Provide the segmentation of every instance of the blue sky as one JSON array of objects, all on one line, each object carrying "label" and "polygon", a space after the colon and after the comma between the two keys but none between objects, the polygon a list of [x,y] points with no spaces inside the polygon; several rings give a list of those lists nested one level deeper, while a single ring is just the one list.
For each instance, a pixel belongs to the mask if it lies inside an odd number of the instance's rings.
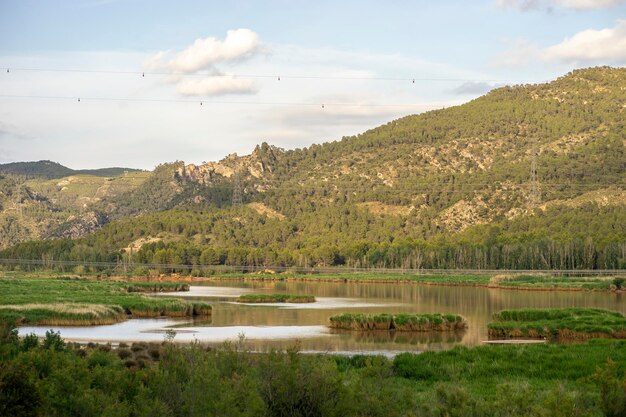
[{"label": "blue sky", "polygon": [[[547,81],[576,68],[598,65],[623,66],[626,62],[626,2],[621,0],[342,1],[189,1],[105,0],[61,1],[0,0],[0,163],[21,160],[52,159],[74,168],[122,165],[149,169],[162,162],[176,160],[195,163],[219,159],[232,152],[249,153],[262,140],[288,149],[352,135],[404,115],[462,103],[504,83]],[[68,71],[40,71],[60,68]]]}]

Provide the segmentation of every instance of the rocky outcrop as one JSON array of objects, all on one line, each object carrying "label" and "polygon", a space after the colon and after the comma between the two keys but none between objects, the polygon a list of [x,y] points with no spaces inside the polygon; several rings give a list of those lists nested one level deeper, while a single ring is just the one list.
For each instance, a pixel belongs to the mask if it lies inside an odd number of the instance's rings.
[{"label": "rocky outcrop", "polygon": [[54,237],[69,238],[77,238],[93,232],[99,229],[108,222],[106,215],[96,212],[91,211],[83,214],[79,217],[71,216],[68,221],[61,225]]},{"label": "rocky outcrop", "polygon": [[250,155],[239,156],[235,153],[229,155],[218,162],[209,162],[198,165],[192,164],[186,165],[182,165],[177,169],[176,174],[178,178],[197,182],[201,184],[208,185],[224,178],[230,178],[239,173],[243,179],[249,179],[253,178],[260,179],[265,178],[272,173],[276,162],[284,153],[283,149],[264,143],[256,148]]}]

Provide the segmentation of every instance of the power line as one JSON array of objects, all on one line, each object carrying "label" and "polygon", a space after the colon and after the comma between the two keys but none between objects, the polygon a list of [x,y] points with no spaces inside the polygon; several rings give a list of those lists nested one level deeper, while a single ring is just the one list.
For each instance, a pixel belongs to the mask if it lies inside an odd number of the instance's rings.
[{"label": "power line", "polygon": [[189,77],[208,77],[223,78],[227,77],[244,78],[275,79],[278,81],[289,79],[317,80],[372,81],[398,81],[415,83],[416,82],[473,82],[522,83],[537,83],[544,80],[513,79],[477,78],[457,78],[435,77],[387,77],[365,76],[337,76],[290,74],[247,74],[243,73],[237,74],[205,73],[201,72],[191,73],[172,71],[148,71],[126,70],[83,69],[67,68],[37,68],[15,67],[6,67],[8,73],[23,71],[28,72],[76,73],[83,74],[133,75],[144,78],[146,76],[166,76]]},{"label": "power line", "polygon": [[[86,101],[119,102],[169,103],[179,103],[199,105],[201,106],[214,104],[225,105],[265,105],[317,107],[323,110],[328,107],[362,107],[381,108],[390,107],[405,108],[407,107],[436,109],[428,104],[401,104],[387,103],[383,104],[363,103],[350,103],[342,102],[330,103],[326,102],[322,103],[292,102],[252,101],[233,101],[229,100],[183,99],[143,98],[113,97],[95,97],[73,96],[56,96],[34,95],[10,95],[2,94],[0,98],[15,99],[28,99],[57,100],[76,101],[82,103]],[[439,108],[445,108],[446,105],[441,104]]]}]

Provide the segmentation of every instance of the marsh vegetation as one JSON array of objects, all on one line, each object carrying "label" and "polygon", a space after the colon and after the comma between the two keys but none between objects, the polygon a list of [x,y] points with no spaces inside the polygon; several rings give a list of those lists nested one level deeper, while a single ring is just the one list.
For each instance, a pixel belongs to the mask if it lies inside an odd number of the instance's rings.
[{"label": "marsh vegetation", "polygon": [[301,354],[296,346],[284,352],[250,353],[244,341],[215,348],[206,348],[198,344],[179,346],[170,343],[121,345],[116,348],[109,345],[81,345],[64,342],[58,333],[49,332],[42,341],[29,336],[19,339],[10,324],[0,321],[0,414],[13,416],[38,415],[71,416],[79,415],[102,416],[247,416],[417,416],[424,417],[447,416],[622,416],[626,411],[626,395],[624,373],[626,369],[626,341],[600,340],[570,345],[489,346],[470,348],[458,347],[445,352],[403,353],[392,359],[378,356],[342,356]]},{"label": "marsh vegetation", "polygon": [[141,293],[158,291],[162,288],[173,291],[184,287],[179,284],[160,283],[156,286],[148,283],[132,283],[115,280],[93,280],[73,278],[10,278],[2,277],[0,281],[0,318],[11,319],[23,324],[42,325],[95,325],[116,323],[125,320],[130,316],[135,318],[144,317],[186,317],[211,315],[211,306],[207,303],[193,302],[167,297],[151,297]]},{"label": "marsh vegetation", "polygon": [[397,314],[393,315],[389,314],[362,314],[344,313],[346,314],[337,315],[330,317],[330,327],[336,329],[367,331],[365,330],[387,330],[406,331],[423,332],[452,331],[463,330],[467,328],[467,323],[465,319],[459,315],[447,314]]},{"label": "marsh vegetation", "polygon": [[541,338],[556,339],[564,341],[571,340],[586,340],[592,338],[626,338],[626,317],[618,312],[600,309],[584,308],[567,308],[563,309],[529,309],[505,310],[494,314],[494,321],[488,324],[489,338]]},{"label": "marsh vegetation", "polygon": [[244,294],[239,296],[236,301],[242,303],[312,303],[316,301],[315,297],[310,295],[303,295],[281,294]]}]

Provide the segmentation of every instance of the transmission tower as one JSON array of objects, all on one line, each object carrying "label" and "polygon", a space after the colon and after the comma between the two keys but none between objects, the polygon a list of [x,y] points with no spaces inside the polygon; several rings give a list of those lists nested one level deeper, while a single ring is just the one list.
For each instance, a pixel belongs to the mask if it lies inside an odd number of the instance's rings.
[{"label": "transmission tower", "polygon": [[234,175],[233,182],[232,205],[235,206],[241,206],[243,202],[243,192],[241,182],[241,174],[240,170],[237,170]]},{"label": "transmission tower", "polygon": [[530,185],[529,200],[529,204],[531,208],[536,208],[540,204],[541,200],[541,190],[540,185],[537,174],[537,158],[538,152],[534,150],[531,162],[530,175]]}]

